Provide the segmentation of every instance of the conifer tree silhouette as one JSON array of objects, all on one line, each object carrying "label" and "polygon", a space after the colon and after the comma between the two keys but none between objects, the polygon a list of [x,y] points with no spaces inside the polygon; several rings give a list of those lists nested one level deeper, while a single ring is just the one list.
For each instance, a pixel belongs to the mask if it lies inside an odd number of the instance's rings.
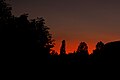
[{"label": "conifer tree silhouette", "polygon": [[60,54],[63,55],[67,54],[66,53],[66,49],[65,51],[66,44],[64,39],[62,42],[62,44],[60,50]]}]

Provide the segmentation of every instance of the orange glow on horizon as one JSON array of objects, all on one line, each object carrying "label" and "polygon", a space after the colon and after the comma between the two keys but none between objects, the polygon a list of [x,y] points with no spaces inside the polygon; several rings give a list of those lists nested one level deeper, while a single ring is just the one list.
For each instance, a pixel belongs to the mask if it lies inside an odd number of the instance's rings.
[{"label": "orange glow on horizon", "polygon": [[[66,53],[69,54],[67,53],[72,53],[77,50],[79,43],[78,41],[72,41],[74,42],[70,41],[66,41]],[[54,50],[59,54],[60,53],[61,41],[57,41],[55,47],[52,49]],[[95,48],[95,44],[91,43],[87,43],[88,47],[88,51],[90,55],[91,54]]]},{"label": "orange glow on horizon", "polygon": [[[88,47],[88,51],[90,55],[93,51],[93,49],[94,51],[97,43],[97,42],[102,41],[104,44],[108,42],[119,41],[119,39],[112,39],[112,37],[110,38],[109,36],[108,40],[103,40],[105,41],[101,40],[97,41],[92,41],[86,42]],[[66,53],[69,54],[67,53],[72,53],[77,50],[78,46],[80,42],[77,40],[75,40],[71,41],[73,40],[69,41],[66,40]],[[63,40],[59,41],[61,40],[56,40],[55,44],[56,42],[56,44],[54,48],[52,49],[54,50],[59,54],[60,53],[61,41]],[[115,36],[114,35],[114,37],[115,37]]]},{"label": "orange glow on horizon", "polygon": [[[90,54],[94,51],[92,50],[96,50],[95,49],[97,42],[102,41],[104,44],[108,42],[117,41],[119,40],[119,35],[117,35],[111,34],[113,35],[109,34],[104,34],[104,37],[101,33],[101,35],[96,35],[96,34],[93,36],[89,36],[86,34],[87,35],[83,34],[87,37],[81,37],[81,40],[78,36],[78,39],[76,36],[75,38],[73,34],[73,36],[74,38],[69,37],[71,38],[68,37],[70,36],[64,36],[64,34],[60,33],[58,34],[62,34],[58,37],[59,36],[55,36],[55,47],[52,49],[55,50],[59,55],[60,51],[60,48],[62,44],[62,40],[65,39],[62,37],[65,37],[66,45],[66,53],[69,54],[67,53],[72,53],[77,50],[79,43],[84,41],[85,42],[87,43],[89,55]],[[52,34],[56,35],[55,34],[55,33],[52,32]],[[83,38],[85,39],[82,39]]]}]

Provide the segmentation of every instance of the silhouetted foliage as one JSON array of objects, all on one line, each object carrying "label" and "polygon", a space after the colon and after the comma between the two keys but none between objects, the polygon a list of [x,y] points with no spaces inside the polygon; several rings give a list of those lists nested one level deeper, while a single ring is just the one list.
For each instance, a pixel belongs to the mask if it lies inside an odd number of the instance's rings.
[{"label": "silhouetted foliage", "polygon": [[96,44],[96,49],[92,51],[94,52],[92,53],[98,53],[96,54],[101,55],[102,52],[104,48],[104,43],[101,41]]},{"label": "silhouetted foliage", "polygon": [[90,55],[93,63],[98,64],[100,64],[101,61],[102,63],[101,59],[104,47],[104,43],[101,41],[96,44],[96,49],[92,51],[94,52]]},{"label": "silhouetted foliage", "polygon": [[10,5],[6,3],[5,0],[0,0],[0,32],[5,32],[5,30],[9,27],[7,26],[11,26],[9,25],[11,21],[12,15],[11,10],[13,9],[9,6]]},{"label": "silhouetted foliage", "polygon": [[[14,23],[12,22],[13,21],[13,17],[11,13],[11,9],[13,8],[9,7],[9,5],[5,2],[5,0],[0,0],[0,37],[1,39],[0,39],[1,52],[4,53],[6,50],[4,50],[5,49],[8,48],[8,43],[11,43],[9,41],[10,38],[12,38],[10,37],[10,33],[9,32],[12,30],[10,28],[12,23]],[[10,47],[10,46],[9,46]],[[3,50],[3,51],[2,51]]]},{"label": "silhouetted foliage", "polygon": [[103,49],[104,45],[105,44],[101,41],[99,42],[98,42],[96,46],[96,50],[100,50]]},{"label": "silhouetted foliage", "polygon": [[78,53],[88,53],[88,47],[86,43],[85,42],[81,42],[78,47],[77,52]]},{"label": "silhouetted foliage", "polygon": [[87,64],[88,62],[88,54],[89,56],[88,51],[88,47],[86,43],[85,42],[81,42],[78,47],[78,48],[76,52],[76,61],[80,64]]},{"label": "silhouetted foliage", "polygon": [[67,54],[66,53],[66,49],[65,51],[66,44],[64,39],[62,42],[62,44],[60,50],[60,54],[63,55]]},{"label": "silhouetted foliage", "polygon": [[37,48],[41,50],[41,53],[43,50],[43,53],[50,53],[51,48],[55,47],[54,46],[54,42],[53,44],[54,40],[53,41],[52,36],[49,32],[49,28],[43,24],[45,24],[45,23],[43,18],[38,18],[31,21],[31,26],[32,26],[34,31],[32,31],[36,33],[34,33],[35,35],[36,43],[35,43],[37,47]]},{"label": "silhouetted foliage", "polygon": [[0,0],[0,22],[5,23],[7,23],[7,21],[11,16],[12,15],[11,10],[13,9],[9,6],[10,5],[6,3],[5,0]]},{"label": "silhouetted foliage", "polygon": [[88,52],[88,47],[86,43],[85,42],[81,42],[78,47],[77,51],[72,53],[66,54],[66,43],[64,39],[62,42],[62,44],[60,48],[60,55],[54,50],[52,50],[50,49],[54,47],[54,39],[52,38],[52,34],[49,33],[49,29],[45,24],[45,20],[42,18],[33,19],[31,20],[32,21],[28,20],[28,14],[23,14],[18,17],[13,16],[11,12],[11,8],[12,9],[5,1],[6,0],[0,0],[0,40],[1,54],[5,55],[4,57],[6,61],[10,63],[9,65],[13,64],[20,65],[20,64],[24,65],[31,64],[36,66],[41,64],[42,61],[42,63],[46,63],[45,60],[47,60],[47,63],[50,64],[55,65],[53,64],[62,65],[81,65],[79,66],[86,65],[100,65],[115,64],[119,64],[120,60],[119,55],[120,57],[120,41],[118,41],[107,43],[105,44],[101,41],[96,44],[96,48],[97,49],[93,50],[93,53],[89,55]]},{"label": "silhouetted foliage", "polygon": [[[19,61],[16,63],[19,63],[20,61],[24,61],[24,64],[26,60],[35,61],[37,62],[38,59],[47,57],[50,52],[51,48],[55,47],[54,46],[54,40],[52,38],[52,34],[49,33],[49,28],[46,26],[43,18],[40,18],[34,19],[31,21],[28,20],[28,14],[25,14],[21,15],[18,17],[13,16],[11,12],[11,6],[10,8],[8,4],[6,4],[5,0],[0,0],[0,34],[1,40],[0,40],[1,52],[7,54],[6,56],[8,59],[11,58],[15,61]],[[8,50],[9,52],[9,53],[7,52]],[[9,54],[10,53],[12,54]]]}]

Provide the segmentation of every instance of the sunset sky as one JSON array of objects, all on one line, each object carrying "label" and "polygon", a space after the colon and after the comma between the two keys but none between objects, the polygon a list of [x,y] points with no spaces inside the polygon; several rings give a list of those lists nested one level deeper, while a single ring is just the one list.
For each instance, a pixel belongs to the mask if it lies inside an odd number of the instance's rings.
[{"label": "sunset sky", "polygon": [[105,43],[112,41],[120,40],[120,0],[11,0],[10,3],[13,9],[12,11],[15,16],[18,16],[24,13],[29,13],[29,19],[32,19],[38,17],[44,17],[44,18],[46,21],[46,25],[50,28],[50,32],[53,34],[53,38],[57,41],[55,41],[56,44],[54,49],[55,49],[58,53],[61,45],[61,42],[63,39],[66,40],[66,51],[68,52],[72,52],[76,50],[78,46],[81,41],[85,41],[88,44],[89,48],[89,50],[90,54],[95,47],[95,46],[98,41],[102,41]]}]

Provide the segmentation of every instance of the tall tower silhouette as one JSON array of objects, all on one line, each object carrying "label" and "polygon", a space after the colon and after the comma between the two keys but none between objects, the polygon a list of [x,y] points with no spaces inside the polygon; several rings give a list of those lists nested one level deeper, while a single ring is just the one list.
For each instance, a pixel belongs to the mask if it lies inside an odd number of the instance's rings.
[{"label": "tall tower silhouette", "polygon": [[66,54],[65,46],[66,48],[65,40],[63,40],[62,43],[60,50],[60,55],[62,55]]}]

